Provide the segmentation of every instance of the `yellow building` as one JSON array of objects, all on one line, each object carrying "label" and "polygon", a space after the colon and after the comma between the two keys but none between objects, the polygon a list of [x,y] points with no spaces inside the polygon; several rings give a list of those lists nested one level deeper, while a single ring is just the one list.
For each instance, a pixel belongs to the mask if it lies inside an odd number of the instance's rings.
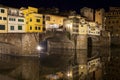
[{"label": "yellow building", "polygon": [[21,8],[20,10],[21,10],[24,15],[24,16],[26,20],[26,32],[43,32],[43,15],[42,14],[38,14],[38,9],[33,7],[28,7],[28,9]]},{"label": "yellow building", "polygon": [[104,23],[105,11],[104,9],[98,9],[96,10],[95,11],[95,22],[97,22],[99,24],[103,25]]},{"label": "yellow building", "polygon": [[54,15],[46,14],[44,16],[44,22],[43,23],[47,31],[48,30],[56,28],[60,28],[58,27],[63,26],[63,21],[66,17]]},{"label": "yellow building", "polygon": [[0,33],[7,33],[7,8],[6,8],[2,6],[0,6]]}]

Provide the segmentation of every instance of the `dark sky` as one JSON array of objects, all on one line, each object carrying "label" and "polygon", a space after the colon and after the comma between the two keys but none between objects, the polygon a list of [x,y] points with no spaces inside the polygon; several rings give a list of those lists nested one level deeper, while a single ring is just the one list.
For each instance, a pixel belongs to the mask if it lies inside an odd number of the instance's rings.
[{"label": "dark sky", "polygon": [[0,0],[0,4],[6,5],[7,6],[19,8],[23,6],[24,7],[31,6],[39,8],[40,7],[46,7],[44,8],[49,7],[57,7],[61,10],[68,10],[70,9],[77,10],[77,12],[81,9],[79,8],[85,7],[96,8],[94,9],[99,8],[108,8],[110,6],[116,6],[120,7],[120,0]]}]

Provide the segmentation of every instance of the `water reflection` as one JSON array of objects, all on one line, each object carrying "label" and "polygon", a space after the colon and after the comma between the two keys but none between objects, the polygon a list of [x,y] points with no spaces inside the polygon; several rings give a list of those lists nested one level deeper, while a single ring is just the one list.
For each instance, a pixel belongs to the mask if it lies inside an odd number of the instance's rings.
[{"label": "water reflection", "polygon": [[30,58],[16,57],[1,55],[0,58],[0,75],[4,76],[5,77],[12,78],[16,80],[48,80],[52,78],[53,80],[57,79],[66,80],[103,80],[104,77],[104,79],[107,78],[103,76],[106,74],[107,75],[108,64],[112,58],[111,57],[109,48],[105,48],[93,47],[94,48],[90,48],[90,50],[51,50],[47,53],[42,53],[40,54],[40,58]]},{"label": "water reflection", "polygon": [[107,63],[106,61],[104,69],[105,71],[104,76],[105,74],[104,79],[107,80],[120,80],[119,73],[120,75],[120,68],[119,70],[120,66],[120,62],[119,64],[120,58],[120,49],[118,48],[115,48],[111,49],[111,57],[109,57]]},{"label": "water reflection", "polygon": [[[0,62],[1,62],[0,65],[1,63],[3,67],[2,67],[1,66],[0,70],[2,70],[1,73],[1,75],[6,75],[13,78],[17,80],[39,80],[39,59],[33,58],[19,58],[8,56],[4,56],[5,58],[6,59],[2,58]],[[2,69],[2,68],[4,68],[4,70]]]}]

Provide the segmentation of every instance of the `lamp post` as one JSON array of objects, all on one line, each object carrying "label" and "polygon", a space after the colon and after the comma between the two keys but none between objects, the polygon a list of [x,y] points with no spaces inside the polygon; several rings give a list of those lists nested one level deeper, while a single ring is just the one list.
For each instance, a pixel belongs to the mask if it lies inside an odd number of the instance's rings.
[{"label": "lamp post", "polygon": [[38,56],[40,57],[40,53],[39,55],[40,51],[43,49],[39,44],[36,48],[38,52]]},{"label": "lamp post", "polygon": [[67,74],[68,80],[72,80],[72,72],[69,70]]},{"label": "lamp post", "polygon": [[39,51],[43,49],[42,48],[39,44],[37,47],[38,52]]}]

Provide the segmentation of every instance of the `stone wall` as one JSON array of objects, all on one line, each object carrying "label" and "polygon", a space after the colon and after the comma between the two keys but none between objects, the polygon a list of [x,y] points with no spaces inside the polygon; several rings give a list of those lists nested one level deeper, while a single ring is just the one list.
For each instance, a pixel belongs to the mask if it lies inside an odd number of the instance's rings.
[{"label": "stone wall", "polygon": [[74,48],[79,49],[87,49],[87,35],[73,35],[72,34],[71,39],[73,42],[75,47],[73,48],[76,49]]},{"label": "stone wall", "polygon": [[[101,44],[100,36],[91,35],[90,34],[88,38],[91,38],[92,43],[91,41],[92,48],[93,47],[97,47],[101,46],[100,42]],[[88,40],[88,42],[89,42],[89,41]]]},{"label": "stone wall", "polygon": [[[22,36],[19,34],[12,34],[14,33],[8,34],[4,33],[3,35],[1,32],[0,37],[0,42],[2,42],[2,44],[9,44],[11,47],[9,47],[6,45],[5,48],[8,48],[6,47],[11,48],[13,47],[14,49],[13,49],[11,54],[15,53],[18,54],[22,53],[21,52],[21,40]],[[15,47],[16,48],[14,48],[14,47]],[[17,50],[17,53],[16,52]]]},{"label": "stone wall", "polygon": [[54,35],[50,36],[52,37],[47,38],[47,45],[48,49],[74,49],[74,43],[70,40],[68,38],[64,32],[54,32]]},{"label": "stone wall", "polygon": [[48,48],[57,49],[74,49],[72,42],[59,42],[53,41],[55,42],[49,41],[46,43],[48,44]]},{"label": "stone wall", "polygon": [[[110,33],[106,31],[102,31],[100,36],[94,35],[89,35],[88,38],[91,38],[92,43],[91,41],[92,48],[93,47],[110,47],[111,42]],[[89,42],[89,41],[88,40],[88,42]]]},{"label": "stone wall", "polygon": [[25,56],[38,56],[39,54],[38,55],[39,51],[36,49],[39,44],[39,34],[35,33],[30,33],[28,34],[22,34],[22,43],[21,41],[22,47],[21,46],[22,50],[21,48],[22,51],[22,55]]},{"label": "stone wall", "polygon": [[87,35],[78,35],[77,38],[77,42],[76,49],[87,49]]},{"label": "stone wall", "polygon": [[49,50],[49,48],[64,49],[87,49],[88,47],[88,41],[89,43],[88,39],[90,36],[92,45],[94,47],[99,46],[97,47],[102,46],[102,47],[104,46],[108,46],[106,47],[110,46],[111,39],[110,38],[109,32],[107,32],[103,31],[101,35],[102,36],[96,36],[80,35],[73,35],[72,34],[71,39],[70,41],[65,32],[54,32],[50,33],[52,32],[42,34],[36,33],[8,33],[10,34],[2,33],[0,35],[0,42],[7,43],[7,44],[11,44],[13,47],[14,45],[13,50],[11,54],[15,53],[16,55],[25,56],[39,56],[39,51],[35,48],[39,45],[40,41],[41,41],[46,39],[47,41],[47,46]]},{"label": "stone wall", "polygon": [[101,46],[106,47],[110,47],[111,45],[111,39],[110,32],[106,31],[102,31],[101,34],[100,39],[101,37]]},{"label": "stone wall", "polygon": [[18,49],[16,48],[17,47],[11,44],[0,42],[0,54],[8,54],[6,55],[13,54],[17,54],[18,53]]},{"label": "stone wall", "polygon": [[[39,50],[38,52],[36,48],[39,43],[39,34],[37,33],[11,33],[7,34],[0,34],[0,42],[10,44],[12,44],[10,45],[15,47],[15,49],[13,49],[11,54],[13,55],[15,54],[12,53],[17,53],[15,55],[23,56],[38,56]],[[7,44],[5,47],[7,48]]]}]

